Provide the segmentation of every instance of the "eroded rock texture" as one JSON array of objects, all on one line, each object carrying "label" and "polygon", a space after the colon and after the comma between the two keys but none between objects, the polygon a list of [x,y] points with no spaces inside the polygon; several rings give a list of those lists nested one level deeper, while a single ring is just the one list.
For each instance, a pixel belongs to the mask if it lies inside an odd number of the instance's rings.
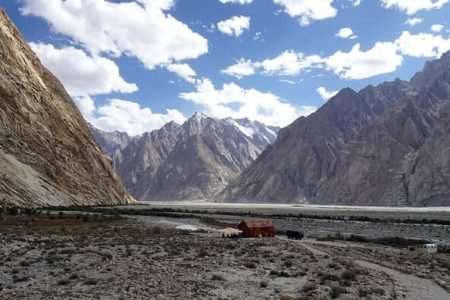
[{"label": "eroded rock texture", "polygon": [[422,72],[418,73],[408,82],[398,80],[381,84],[376,87],[370,86],[358,92],[347,88],[342,90],[315,113],[298,119],[289,126],[281,130],[274,145],[267,148],[247,170],[221,194],[221,200],[232,202],[314,203],[322,204],[382,205],[405,206],[450,205],[450,51],[440,59],[426,63]]},{"label": "eroded rock texture", "polygon": [[113,170],[110,160],[103,154],[93,138],[85,121],[58,79],[54,76],[42,65],[4,11],[0,9],[0,205],[13,204],[24,206],[51,205],[83,205],[127,203],[133,201],[131,196],[127,193]]}]

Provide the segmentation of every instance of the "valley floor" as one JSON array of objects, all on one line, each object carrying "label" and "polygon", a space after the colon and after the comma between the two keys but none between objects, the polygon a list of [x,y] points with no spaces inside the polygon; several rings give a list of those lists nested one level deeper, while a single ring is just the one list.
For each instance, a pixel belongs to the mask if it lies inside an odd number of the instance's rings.
[{"label": "valley floor", "polygon": [[[4,216],[0,220],[0,299],[330,299],[450,299],[450,258],[448,253],[428,254],[412,253],[408,250],[369,243],[359,243],[332,239],[308,238],[298,241],[287,240],[283,235],[265,239],[228,239],[212,234],[211,220],[205,223],[200,219],[186,219],[151,216],[130,216],[120,219],[103,215],[74,212],[53,212],[49,214]],[[178,224],[194,224],[202,230],[194,232],[175,230]]]}]

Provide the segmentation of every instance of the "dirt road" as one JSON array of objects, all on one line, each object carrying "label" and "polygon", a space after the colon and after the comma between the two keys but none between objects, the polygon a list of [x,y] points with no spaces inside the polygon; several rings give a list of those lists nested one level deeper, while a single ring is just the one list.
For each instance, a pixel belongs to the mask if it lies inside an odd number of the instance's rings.
[{"label": "dirt road", "polygon": [[[382,272],[391,278],[395,287],[395,292],[398,298],[402,299],[420,300],[427,299],[446,300],[450,299],[450,294],[441,287],[431,280],[408,274],[364,260],[355,260],[354,262],[362,267]],[[308,240],[304,240],[300,241],[293,241],[299,244],[316,255],[328,256],[333,254],[323,251],[320,247],[321,243]],[[341,247],[357,247],[361,248],[361,246],[356,245],[352,245],[352,243],[328,242],[323,244]]]}]

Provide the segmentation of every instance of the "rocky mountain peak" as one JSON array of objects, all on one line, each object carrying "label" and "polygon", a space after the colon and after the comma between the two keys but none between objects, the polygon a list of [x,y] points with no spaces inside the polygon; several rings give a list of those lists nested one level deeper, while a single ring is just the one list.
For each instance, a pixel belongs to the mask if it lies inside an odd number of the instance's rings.
[{"label": "rocky mountain peak", "polygon": [[300,118],[281,130],[275,143],[264,151],[255,162],[221,193],[221,199],[233,202],[284,202],[326,204],[415,206],[438,205],[450,206],[450,128],[449,124],[450,108],[450,56],[448,52],[438,60],[428,62],[422,72],[416,74],[410,82],[397,79],[392,82],[385,82],[377,86],[369,86],[357,93],[346,87],[313,114]]},{"label": "rocky mountain peak", "polygon": [[[238,176],[243,169],[250,165],[266,146],[275,140],[278,128],[274,127],[270,128],[260,123],[251,121],[247,119],[234,120],[230,118],[224,119],[213,118],[201,113],[196,113],[181,125],[172,122],[165,125],[160,129],[144,134],[130,143],[119,153],[113,156],[114,164],[130,192],[137,198],[141,200],[188,200],[209,199],[215,194],[220,191],[232,180]],[[103,138],[97,140],[102,144]]]},{"label": "rocky mountain peak", "polygon": [[441,79],[450,84],[450,51],[445,53],[438,59],[426,62],[424,67],[421,72],[416,73],[410,80],[411,85],[418,89],[423,88],[428,88],[435,84],[437,79]]}]

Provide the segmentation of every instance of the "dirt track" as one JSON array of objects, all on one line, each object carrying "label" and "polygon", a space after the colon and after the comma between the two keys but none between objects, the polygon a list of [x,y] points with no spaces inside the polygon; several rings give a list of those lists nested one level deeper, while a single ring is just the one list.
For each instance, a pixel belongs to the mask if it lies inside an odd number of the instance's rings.
[{"label": "dirt track", "polygon": [[[432,280],[409,274],[368,261],[367,260],[355,259],[354,262],[360,266],[386,274],[393,282],[395,295],[401,299],[421,300],[426,299],[432,299],[445,300],[450,299],[450,295],[447,291]],[[336,252],[323,250],[320,246],[334,246],[342,248],[341,254],[344,250],[350,247],[353,248],[366,249],[370,248],[370,246],[353,243],[329,242],[317,242],[309,240],[306,240],[297,242],[306,249],[318,255],[325,256],[336,254]]]}]

